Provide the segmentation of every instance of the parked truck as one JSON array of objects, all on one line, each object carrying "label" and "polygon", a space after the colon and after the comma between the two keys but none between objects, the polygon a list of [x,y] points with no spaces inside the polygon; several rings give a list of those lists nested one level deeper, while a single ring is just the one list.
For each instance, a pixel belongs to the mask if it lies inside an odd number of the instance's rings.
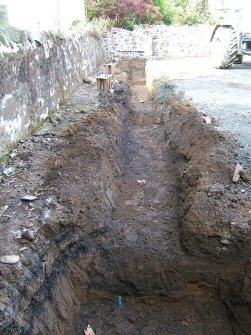
[{"label": "parked truck", "polygon": [[218,17],[219,22],[214,29],[211,38],[211,56],[214,67],[221,69],[232,67],[232,64],[241,64],[243,60],[243,56],[247,55],[251,56],[251,0],[218,0],[216,1],[212,1],[210,9],[212,14],[216,17]]}]

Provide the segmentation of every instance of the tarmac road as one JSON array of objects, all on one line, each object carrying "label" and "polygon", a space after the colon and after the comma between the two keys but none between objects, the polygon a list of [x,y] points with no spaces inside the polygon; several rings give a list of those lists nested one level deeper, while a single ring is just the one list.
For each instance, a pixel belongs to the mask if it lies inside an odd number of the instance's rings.
[{"label": "tarmac road", "polygon": [[221,70],[215,69],[210,65],[210,60],[205,58],[199,59],[190,58],[162,60],[150,60],[147,68],[151,68],[151,76],[157,79],[163,77],[168,79],[169,83],[174,85],[175,92],[182,95],[186,100],[192,100],[199,111],[215,118],[217,127],[221,131],[230,133],[240,143],[241,147],[238,153],[237,161],[241,163],[251,171],[251,57],[244,57],[244,63],[239,65],[234,65],[229,69]]}]

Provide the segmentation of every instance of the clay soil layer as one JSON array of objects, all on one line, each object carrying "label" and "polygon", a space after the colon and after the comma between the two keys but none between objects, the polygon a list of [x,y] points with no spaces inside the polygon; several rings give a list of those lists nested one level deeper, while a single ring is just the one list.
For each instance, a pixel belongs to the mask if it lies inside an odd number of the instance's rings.
[{"label": "clay soil layer", "polygon": [[[82,334],[89,323],[97,334],[146,335],[159,334],[188,335],[249,335],[251,327],[250,201],[240,190],[250,182],[248,173],[244,174],[238,183],[231,182],[235,166],[234,156],[236,148],[227,136],[215,130],[190,103],[177,96],[168,81],[157,81],[151,94],[146,89],[145,60],[121,61],[114,82],[114,92],[98,95],[94,86],[86,85],[80,88],[65,105],[63,111],[52,117],[46,126],[16,148],[1,168],[16,167],[13,174],[3,175],[1,186],[1,208],[8,205],[1,217],[1,255],[20,255],[20,261],[15,265],[0,264],[2,293],[1,305],[2,321],[1,334]],[[37,196],[34,201],[20,200],[26,194]],[[22,233],[29,230],[29,239]]]}]

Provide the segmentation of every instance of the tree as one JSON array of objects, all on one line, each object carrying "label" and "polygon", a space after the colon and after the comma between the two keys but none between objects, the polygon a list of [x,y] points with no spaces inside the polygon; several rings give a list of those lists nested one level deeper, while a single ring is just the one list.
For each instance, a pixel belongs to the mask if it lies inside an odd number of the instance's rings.
[{"label": "tree", "polygon": [[112,19],[115,19],[115,15],[117,6],[117,0],[86,0],[87,19],[91,20],[95,17],[108,17]]},{"label": "tree", "polygon": [[184,23],[188,24],[205,23],[210,23],[214,22],[214,20],[211,15],[208,9],[209,7],[208,0],[196,0],[198,1],[193,1],[195,2],[194,5],[186,16],[184,22]]},{"label": "tree", "polygon": [[163,22],[167,24],[171,24],[175,23],[182,24],[186,23],[190,24],[197,23],[202,23],[210,21],[210,16],[208,12],[208,0],[154,0],[154,3],[163,17]]},{"label": "tree", "polygon": [[87,17],[90,19],[97,17],[108,18],[112,20],[115,26],[122,27],[129,29],[133,29],[134,25],[139,24],[155,24],[161,21],[166,24],[172,24],[176,23],[181,24],[187,23],[188,24],[210,22],[210,16],[208,13],[208,0],[86,0],[87,4]]},{"label": "tree", "polygon": [[152,0],[111,0],[113,1],[105,0],[87,0],[87,14],[89,19],[92,19],[94,17],[106,17],[114,21],[116,26],[123,27],[131,29],[136,24],[145,24],[143,23],[153,24],[159,22],[161,18],[161,16],[154,4]]},{"label": "tree", "polygon": [[155,4],[158,10],[162,15],[162,21],[166,24],[170,24],[174,23],[179,15],[180,11],[180,7],[177,0],[154,0],[154,4]]}]

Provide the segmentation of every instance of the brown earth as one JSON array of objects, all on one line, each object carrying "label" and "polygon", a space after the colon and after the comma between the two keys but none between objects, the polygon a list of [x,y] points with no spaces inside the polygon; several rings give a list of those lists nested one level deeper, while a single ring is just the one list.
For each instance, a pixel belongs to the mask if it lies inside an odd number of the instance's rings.
[{"label": "brown earth", "polygon": [[[20,255],[20,262],[15,265],[1,264],[2,288],[1,312],[3,317],[2,334],[82,334],[89,322],[98,335],[107,333],[118,334],[178,334],[209,335],[249,334],[251,302],[250,221],[251,203],[241,192],[243,185],[248,182],[248,176],[236,184],[232,183],[235,147],[225,135],[217,132],[213,126],[204,124],[201,116],[190,103],[182,101],[167,88],[166,98],[160,102],[147,95],[144,73],[144,60],[121,62],[114,86],[114,93],[98,96],[94,87],[87,85],[79,89],[67,103],[62,114],[54,115],[46,126],[18,147],[1,167],[16,166],[16,174],[2,177],[0,207],[9,205],[1,218],[1,255],[11,254]],[[31,241],[19,237],[24,229],[32,231],[36,238]],[[21,195],[34,194],[39,198],[31,202],[21,201]],[[123,304],[118,303],[120,295]]]}]

